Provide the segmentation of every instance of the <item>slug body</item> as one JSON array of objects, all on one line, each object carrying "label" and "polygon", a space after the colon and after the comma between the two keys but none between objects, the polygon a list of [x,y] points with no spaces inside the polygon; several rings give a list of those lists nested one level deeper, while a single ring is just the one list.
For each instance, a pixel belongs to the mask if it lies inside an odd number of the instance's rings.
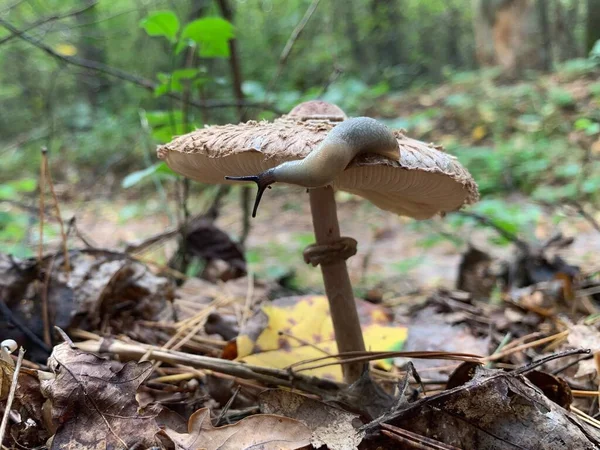
[{"label": "slug body", "polygon": [[254,218],[264,190],[272,184],[278,182],[297,185],[309,188],[322,187],[333,183],[334,179],[344,170],[357,155],[364,153],[374,153],[382,155],[397,161],[399,157],[399,146],[394,135],[386,126],[371,118],[359,117],[346,120],[334,127],[320,145],[305,158],[300,160],[286,162],[265,171],[255,176],[235,177],[225,177],[230,180],[253,181],[259,186],[253,212]]},{"label": "slug body", "polygon": [[390,130],[384,125],[373,119],[365,117],[359,117],[347,120],[335,126],[320,145],[305,158],[301,160],[285,162],[272,169],[272,174],[275,181],[302,186],[308,188],[314,188],[329,185],[344,170],[357,155],[370,152],[380,154],[398,160],[399,156],[399,148],[396,139]]}]

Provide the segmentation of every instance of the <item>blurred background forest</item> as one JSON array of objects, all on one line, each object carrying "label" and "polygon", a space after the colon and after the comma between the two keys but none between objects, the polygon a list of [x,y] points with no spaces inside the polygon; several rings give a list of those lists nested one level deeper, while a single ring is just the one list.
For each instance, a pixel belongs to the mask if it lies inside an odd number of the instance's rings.
[{"label": "blurred background forest", "polygon": [[[318,98],[338,104],[351,116],[370,115],[421,140],[441,144],[470,170],[480,187],[482,201],[462,214],[451,214],[443,221],[410,222],[384,213],[349,195],[339,195],[342,229],[362,243],[351,269],[360,289],[368,289],[387,279],[409,283],[411,276],[433,283],[453,278],[459,253],[470,241],[502,253],[517,237],[528,242],[545,239],[558,229],[582,237],[575,243],[576,262],[595,263],[600,246],[598,218],[600,171],[600,0],[170,0],[0,0],[0,249],[19,256],[34,255],[38,242],[38,179],[41,148],[47,148],[52,175],[64,218],[77,217],[77,227],[93,245],[117,248],[175,227],[186,219],[219,204],[218,226],[238,241],[245,241],[245,256],[254,273],[305,287],[319,284],[318,275],[287,255],[297,253],[313,240],[307,203],[292,190],[274,189],[260,216],[249,224],[245,219],[250,191],[236,186],[230,189],[186,183],[155,158],[156,145],[203,125],[273,118],[302,101]],[[173,241],[149,250],[153,259],[165,262],[175,253]],[[55,249],[60,241],[57,221],[50,216],[45,246]],[[202,269],[203,261],[177,268],[188,273]]]}]

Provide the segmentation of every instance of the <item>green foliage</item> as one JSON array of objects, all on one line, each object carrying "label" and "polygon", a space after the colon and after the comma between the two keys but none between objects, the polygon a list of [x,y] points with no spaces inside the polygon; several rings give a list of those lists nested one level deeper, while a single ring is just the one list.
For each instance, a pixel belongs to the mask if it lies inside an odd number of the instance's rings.
[{"label": "green foliage", "polygon": [[422,254],[419,256],[411,257],[403,259],[400,261],[390,264],[396,272],[401,275],[406,275],[410,273],[410,272],[418,267],[424,262],[425,258]]},{"label": "green foliage", "polygon": [[177,178],[177,174],[170,169],[165,162],[159,162],[148,167],[148,168],[130,173],[122,180],[122,187],[126,189],[137,185],[144,181],[153,178],[160,180],[172,180]]},{"label": "green foliage", "polygon": [[33,192],[37,187],[37,183],[35,179],[31,178],[26,178],[2,184],[0,184],[0,200],[6,199],[7,200],[18,198],[20,194],[23,194]]},{"label": "green foliage", "polygon": [[574,129],[579,131],[583,131],[586,135],[591,136],[595,135],[600,133],[600,123],[593,121],[586,117],[584,117],[576,120],[574,124]]},{"label": "green foliage", "polygon": [[564,108],[568,108],[574,106],[575,101],[572,95],[568,92],[563,89],[558,88],[554,88],[549,91],[551,101],[558,106]]},{"label": "green foliage", "polygon": [[[29,221],[29,217],[25,214],[17,210],[6,209],[8,210],[0,210],[0,243],[3,252],[9,253],[19,257],[29,256],[30,252],[28,248],[25,244],[25,240],[30,226]],[[22,179],[0,184],[0,200],[12,200],[17,199],[36,190],[37,186],[36,180],[31,178],[22,178]]]},{"label": "green foliage", "polygon": [[173,43],[176,42],[177,34],[179,30],[180,24],[176,14],[173,11],[168,10],[164,11],[156,11],[151,13],[145,18],[140,21],[140,26],[151,36],[161,36],[166,38]]},{"label": "green foliage", "polygon": [[209,58],[225,58],[230,56],[228,42],[235,37],[233,25],[225,19],[218,17],[205,17],[191,22],[185,26],[176,49],[176,53],[180,53],[187,45],[197,46],[200,57]]}]

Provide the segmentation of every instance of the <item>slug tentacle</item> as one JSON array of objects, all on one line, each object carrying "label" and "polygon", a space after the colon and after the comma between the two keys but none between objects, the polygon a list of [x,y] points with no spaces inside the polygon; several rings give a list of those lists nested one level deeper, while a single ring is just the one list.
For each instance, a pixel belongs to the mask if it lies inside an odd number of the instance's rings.
[{"label": "slug tentacle", "polygon": [[373,119],[365,117],[359,117],[344,121],[333,128],[319,146],[304,159],[285,162],[273,168],[267,170],[257,175],[237,177],[224,177],[228,180],[245,181],[252,181],[257,184],[258,190],[254,206],[252,217],[256,216],[257,209],[265,189],[275,182],[280,182],[302,186],[308,188],[322,187],[333,183],[334,179],[343,171],[358,154],[370,152],[382,155],[397,160],[399,159],[399,146],[394,134],[384,125]]},{"label": "slug tentacle", "polygon": [[274,169],[269,169],[257,175],[236,177],[230,176],[225,177],[226,180],[243,181],[251,181],[256,183],[258,188],[257,194],[255,200],[252,215],[253,218],[256,217],[257,210],[261,199],[264,192],[266,188],[270,188],[270,185],[276,182],[276,180],[273,173]]}]

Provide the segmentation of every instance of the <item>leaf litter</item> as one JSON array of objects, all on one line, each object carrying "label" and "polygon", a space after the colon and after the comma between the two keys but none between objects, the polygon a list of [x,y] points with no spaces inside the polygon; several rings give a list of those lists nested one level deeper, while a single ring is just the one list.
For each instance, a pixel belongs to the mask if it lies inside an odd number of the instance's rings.
[{"label": "leaf litter", "polygon": [[[599,351],[598,274],[571,265],[555,251],[570,246],[570,240],[559,236],[539,245],[517,243],[514,258],[501,260],[471,246],[463,256],[456,290],[437,289],[377,299],[381,304],[358,302],[369,350],[359,355],[335,355],[325,298],[318,296],[281,297],[282,286],[248,277],[239,252],[219,233],[213,244],[196,254],[219,261],[219,247],[229,265],[224,272],[202,272],[206,279],[173,277],[173,270],[149,265],[127,253],[98,249],[71,250],[72,273],[64,273],[61,254],[51,254],[40,260],[19,260],[0,254],[0,291],[3,297],[1,339],[14,339],[29,350],[21,371],[4,443],[7,448],[46,446],[53,448],[309,448],[394,448],[407,445],[444,449],[527,448],[596,448],[600,442],[600,423],[593,416],[598,389],[598,359],[579,350]],[[371,370],[351,387],[340,382],[339,359],[370,361]],[[14,373],[13,355],[0,360],[0,404],[4,406]],[[59,325],[76,343],[44,342],[44,329]],[[49,313],[45,318],[39,305],[46,299]],[[213,226],[202,226],[200,237],[210,233]]]}]

